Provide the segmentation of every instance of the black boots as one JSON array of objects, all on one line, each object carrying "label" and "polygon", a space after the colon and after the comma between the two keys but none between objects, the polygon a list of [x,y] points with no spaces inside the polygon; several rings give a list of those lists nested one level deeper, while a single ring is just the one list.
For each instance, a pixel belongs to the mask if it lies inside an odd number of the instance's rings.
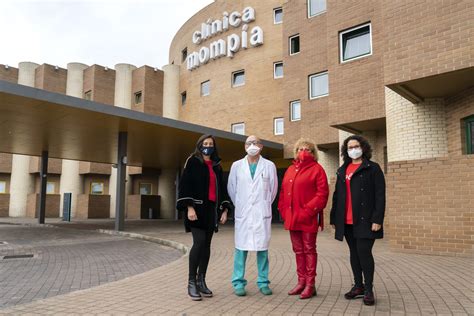
[{"label": "black boots", "polygon": [[199,292],[205,297],[212,297],[213,295],[212,291],[207,287],[205,280],[205,275],[203,274],[198,274],[197,283],[197,287]]},{"label": "black boots", "polygon": [[201,294],[200,294],[197,286],[195,277],[193,278],[190,277],[188,281],[188,294],[190,298],[194,301],[198,301],[202,300],[202,298]]}]

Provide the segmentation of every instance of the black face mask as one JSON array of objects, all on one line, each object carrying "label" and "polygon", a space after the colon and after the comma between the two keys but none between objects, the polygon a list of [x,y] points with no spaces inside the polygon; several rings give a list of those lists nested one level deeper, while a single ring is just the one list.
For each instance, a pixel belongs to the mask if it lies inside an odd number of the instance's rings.
[{"label": "black face mask", "polygon": [[208,146],[204,147],[206,146],[201,146],[200,150],[203,155],[207,156],[211,156],[214,152],[214,147]]}]

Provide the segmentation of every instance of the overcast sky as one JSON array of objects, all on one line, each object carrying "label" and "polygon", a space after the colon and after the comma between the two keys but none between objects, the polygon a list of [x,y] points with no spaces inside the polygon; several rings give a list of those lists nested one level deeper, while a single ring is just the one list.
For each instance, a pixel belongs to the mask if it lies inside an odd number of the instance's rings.
[{"label": "overcast sky", "polygon": [[66,68],[68,62],[81,62],[89,65],[98,64],[112,68],[116,63],[129,63],[138,67],[145,65],[161,68],[168,63],[168,49],[174,35],[185,21],[214,0],[0,0],[0,63],[16,67],[21,61],[29,61],[41,64],[46,63]]}]

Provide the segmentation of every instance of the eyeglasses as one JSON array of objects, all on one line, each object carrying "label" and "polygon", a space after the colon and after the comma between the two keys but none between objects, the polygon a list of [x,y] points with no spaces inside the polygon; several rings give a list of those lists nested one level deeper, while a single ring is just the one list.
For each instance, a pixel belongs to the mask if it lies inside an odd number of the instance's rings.
[{"label": "eyeglasses", "polygon": [[246,145],[248,146],[253,145],[258,145],[262,143],[259,141],[246,141],[245,144]]}]

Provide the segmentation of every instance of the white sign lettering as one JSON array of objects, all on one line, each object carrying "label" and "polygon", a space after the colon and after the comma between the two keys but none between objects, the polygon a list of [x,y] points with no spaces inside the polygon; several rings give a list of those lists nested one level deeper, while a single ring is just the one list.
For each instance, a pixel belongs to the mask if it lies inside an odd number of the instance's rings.
[{"label": "white sign lettering", "polygon": [[193,52],[188,55],[186,60],[187,64],[187,69],[191,71],[210,61],[226,56],[232,58],[241,48],[245,50],[249,47],[257,47],[263,44],[264,39],[262,27],[254,26],[248,35],[248,24],[256,20],[256,11],[251,7],[246,7],[242,12],[234,11],[229,14],[228,12],[223,12],[222,20],[216,20],[208,19],[205,23],[201,23],[200,30],[195,31],[192,35],[192,42],[197,45],[201,44],[208,39],[228,31],[230,27],[237,28],[242,25],[240,34],[235,33],[227,36],[226,40],[220,39],[214,41],[210,43],[209,47],[202,47],[198,50]]}]

